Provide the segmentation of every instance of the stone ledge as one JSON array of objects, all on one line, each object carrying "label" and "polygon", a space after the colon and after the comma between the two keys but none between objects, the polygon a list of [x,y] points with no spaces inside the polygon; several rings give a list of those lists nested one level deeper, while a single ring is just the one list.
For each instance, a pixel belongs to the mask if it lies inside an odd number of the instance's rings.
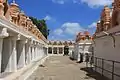
[{"label": "stone ledge", "polygon": [[34,61],[30,64],[21,69],[16,72],[15,72],[4,78],[0,79],[1,80],[25,80],[37,69],[38,65],[43,64],[45,61],[49,56],[46,56],[36,61]]}]

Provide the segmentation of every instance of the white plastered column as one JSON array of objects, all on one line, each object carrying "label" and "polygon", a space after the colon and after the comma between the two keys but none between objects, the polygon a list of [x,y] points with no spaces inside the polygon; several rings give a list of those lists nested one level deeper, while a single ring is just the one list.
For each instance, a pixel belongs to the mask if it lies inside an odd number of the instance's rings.
[{"label": "white plastered column", "polygon": [[62,47],[63,49],[63,56],[64,54],[64,47]]},{"label": "white plastered column", "polygon": [[38,55],[37,46],[37,42],[35,45],[35,59],[38,59]]},{"label": "white plastered column", "polygon": [[2,58],[2,54],[3,42],[3,38],[0,37],[0,73],[1,71],[1,64]]},{"label": "white plastered column", "polygon": [[26,41],[24,40],[19,40],[17,48],[17,61],[18,69],[24,67],[25,65],[25,45]]},{"label": "white plastered column", "polygon": [[59,47],[57,47],[57,54],[59,54]]},{"label": "white plastered column", "polygon": [[17,52],[16,47],[16,43],[17,39],[14,37],[7,37],[9,38],[5,38],[4,41],[4,46],[3,44],[4,48],[3,51],[2,55],[3,53],[2,58],[2,65],[3,63],[2,68],[2,72],[13,72],[17,71],[17,55],[16,57],[17,53],[16,55]]},{"label": "white plastered column", "polygon": [[46,49],[47,54],[46,52],[46,55],[48,55],[48,46]]},{"label": "white plastered column", "polygon": [[44,49],[42,43],[41,46],[41,59],[44,55]]},{"label": "white plastered column", "polygon": [[35,49],[34,51],[34,46],[32,46],[32,62],[34,59],[34,55]]},{"label": "white plastered column", "polygon": [[2,62],[2,56],[3,44],[3,38],[10,36],[9,35],[7,32],[7,28],[3,28],[2,30],[1,28],[0,35],[0,73],[1,71],[1,62],[2,64],[1,60]]},{"label": "white plastered column", "polygon": [[25,50],[26,56],[26,64],[30,64],[31,62],[31,48],[30,41],[27,42],[25,48],[26,46]]},{"label": "white plastered column", "polygon": [[12,46],[12,53],[10,57],[11,59],[11,70],[12,72],[16,72],[17,70],[17,56],[16,43],[17,39],[16,38],[12,38],[12,42],[11,40]]},{"label": "white plastered column", "polygon": [[52,54],[54,54],[54,49],[53,51],[54,47],[52,47]]}]

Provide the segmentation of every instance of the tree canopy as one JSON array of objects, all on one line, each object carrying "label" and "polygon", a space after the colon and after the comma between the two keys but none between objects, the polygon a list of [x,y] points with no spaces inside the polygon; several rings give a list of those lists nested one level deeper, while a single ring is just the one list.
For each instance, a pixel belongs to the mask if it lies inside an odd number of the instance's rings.
[{"label": "tree canopy", "polygon": [[30,17],[31,21],[32,19],[33,24],[37,26],[37,27],[45,37],[47,40],[47,36],[49,35],[49,29],[47,27],[46,21],[44,19],[40,20],[36,19],[38,18]]}]

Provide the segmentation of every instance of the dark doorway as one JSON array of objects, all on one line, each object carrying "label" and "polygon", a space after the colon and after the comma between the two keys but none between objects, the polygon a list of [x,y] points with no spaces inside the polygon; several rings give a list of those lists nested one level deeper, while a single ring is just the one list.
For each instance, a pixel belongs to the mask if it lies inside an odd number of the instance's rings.
[{"label": "dark doorway", "polygon": [[59,54],[63,54],[63,48],[59,48]]},{"label": "dark doorway", "polygon": [[48,53],[51,54],[52,54],[52,48],[50,46],[48,49]]},{"label": "dark doorway", "polygon": [[56,54],[57,54],[57,47],[54,47],[53,49],[53,53]]},{"label": "dark doorway", "polygon": [[68,55],[69,51],[69,47],[67,46],[65,46],[64,49],[64,55]]}]

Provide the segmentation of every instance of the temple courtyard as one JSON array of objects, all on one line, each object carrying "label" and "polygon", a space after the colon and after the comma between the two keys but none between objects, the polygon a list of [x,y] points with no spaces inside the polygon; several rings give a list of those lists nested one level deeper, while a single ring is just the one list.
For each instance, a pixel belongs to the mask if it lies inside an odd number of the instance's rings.
[{"label": "temple courtyard", "polygon": [[53,56],[49,57],[47,60],[46,58],[46,62],[41,66],[40,64],[38,67],[33,73],[27,80],[29,80],[108,80],[104,78],[104,79],[103,78],[100,74],[95,73],[91,68],[86,68],[85,63],[76,63],[76,61],[74,61],[70,60],[68,56]]}]

